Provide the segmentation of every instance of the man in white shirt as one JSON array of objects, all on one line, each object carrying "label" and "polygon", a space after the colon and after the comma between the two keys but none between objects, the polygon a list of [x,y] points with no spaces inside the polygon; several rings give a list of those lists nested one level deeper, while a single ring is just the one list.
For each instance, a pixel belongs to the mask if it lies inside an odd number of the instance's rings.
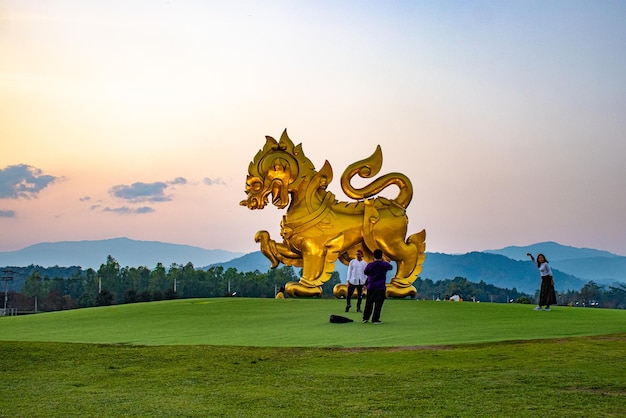
[{"label": "man in white shirt", "polygon": [[356,250],[356,258],[350,261],[347,272],[347,278],[348,288],[346,298],[347,303],[345,311],[349,312],[351,305],[351,300],[354,290],[357,289],[357,312],[361,312],[361,306],[363,289],[366,279],[364,272],[364,270],[367,265],[366,261],[362,259],[363,255],[362,250]]}]

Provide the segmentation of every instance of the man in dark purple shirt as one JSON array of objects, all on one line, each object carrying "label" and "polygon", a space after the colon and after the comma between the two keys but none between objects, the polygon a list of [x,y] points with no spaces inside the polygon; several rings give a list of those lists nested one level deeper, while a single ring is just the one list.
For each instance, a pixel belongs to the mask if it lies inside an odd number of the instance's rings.
[{"label": "man in dark purple shirt", "polygon": [[392,269],[392,265],[383,259],[383,253],[381,249],[377,249],[373,252],[375,260],[367,265],[364,272],[367,277],[366,283],[367,291],[366,303],[363,315],[363,323],[367,323],[372,315],[372,324],[381,324],[380,316],[382,308],[386,295],[386,272]]}]

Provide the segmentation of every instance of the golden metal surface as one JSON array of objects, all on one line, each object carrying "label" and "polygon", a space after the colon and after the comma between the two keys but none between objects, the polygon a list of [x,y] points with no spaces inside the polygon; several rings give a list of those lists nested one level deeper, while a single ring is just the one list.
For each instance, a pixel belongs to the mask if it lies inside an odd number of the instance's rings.
[{"label": "golden metal surface", "polygon": [[[333,288],[333,295],[337,298],[346,298],[348,293],[348,285],[344,283],[336,284]],[[352,293],[352,298],[356,298],[358,297],[358,293],[356,289],[357,288],[355,288]],[[364,286],[363,289],[362,295],[364,298],[367,294],[367,290]]]},{"label": "golden metal surface", "polygon": [[[396,274],[387,285],[387,297],[414,297],[417,291],[412,284],[421,271],[425,256],[425,230],[411,235],[405,240],[408,224],[406,210],[412,198],[413,192],[410,180],[402,173],[391,173],[380,176],[361,188],[354,188],[350,180],[357,174],[362,178],[376,177],[382,166],[383,159],[380,145],[370,157],[352,164],[345,169],[340,179],[342,190],[354,202],[338,202],[333,193],[326,190],[333,178],[333,171],[327,160],[318,172],[312,163],[304,154],[301,144],[294,146],[285,129],[279,141],[266,135],[266,144],[255,156],[249,166],[245,190],[248,198],[239,203],[251,209],[262,209],[270,202],[278,208],[287,210],[281,222],[282,243],[274,241],[266,230],[257,231],[255,241],[260,243],[261,252],[271,261],[271,267],[275,268],[281,263],[291,266],[302,267],[302,276],[298,282],[288,282],[285,286],[286,293],[291,296],[322,296],[321,286],[330,278],[337,260],[348,265],[351,255],[358,249],[362,250],[366,261],[372,261],[375,248],[380,248],[388,259],[396,262]],[[394,199],[375,196],[391,184],[399,188],[398,196]]]}]

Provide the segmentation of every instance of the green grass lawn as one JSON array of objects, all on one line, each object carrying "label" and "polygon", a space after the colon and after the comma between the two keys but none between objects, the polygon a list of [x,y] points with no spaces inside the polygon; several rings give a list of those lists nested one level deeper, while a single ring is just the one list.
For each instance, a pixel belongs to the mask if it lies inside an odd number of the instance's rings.
[{"label": "green grass lawn", "polygon": [[[626,311],[557,307],[551,312],[535,312],[530,305],[388,300],[383,310],[383,325],[355,323],[329,324],[329,314],[342,314],[344,301],[299,299],[286,300],[225,298],[169,301],[78,310],[0,319],[0,368],[4,380],[0,394],[0,416],[41,417],[187,416],[288,417],[549,416],[624,416],[626,385],[623,366],[626,355]],[[343,314],[358,320],[357,313]]]},{"label": "green grass lawn", "polygon": [[[550,312],[535,312],[530,305],[402,300],[389,300],[385,302],[382,315],[383,325],[362,324],[360,313],[344,313],[345,301],[330,299],[284,299],[215,298],[211,299],[188,299],[73,310],[35,315],[2,318],[0,322],[0,340],[155,345],[223,345],[293,347],[378,347],[456,344],[610,334],[626,332],[626,310],[556,307]],[[344,324],[330,324],[329,314],[338,314],[352,318],[356,322]]]}]

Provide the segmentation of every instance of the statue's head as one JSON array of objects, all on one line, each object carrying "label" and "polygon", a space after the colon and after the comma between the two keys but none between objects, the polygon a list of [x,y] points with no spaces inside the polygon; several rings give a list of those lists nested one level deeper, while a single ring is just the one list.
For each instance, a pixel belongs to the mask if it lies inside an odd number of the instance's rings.
[{"label": "statue's head", "polygon": [[249,167],[246,183],[246,189],[247,199],[240,202],[240,205],[253,209],[263,209],[268,203],[271,195],[271,203],[277,207],[283,209],[289,204],[289,193],[296,188],[307,171],[314,171],[313,165],[303,154],[301,144],[294,146],[285,129],[279,142],[270,136],[266,136],[266,144],[255,156]]}]

